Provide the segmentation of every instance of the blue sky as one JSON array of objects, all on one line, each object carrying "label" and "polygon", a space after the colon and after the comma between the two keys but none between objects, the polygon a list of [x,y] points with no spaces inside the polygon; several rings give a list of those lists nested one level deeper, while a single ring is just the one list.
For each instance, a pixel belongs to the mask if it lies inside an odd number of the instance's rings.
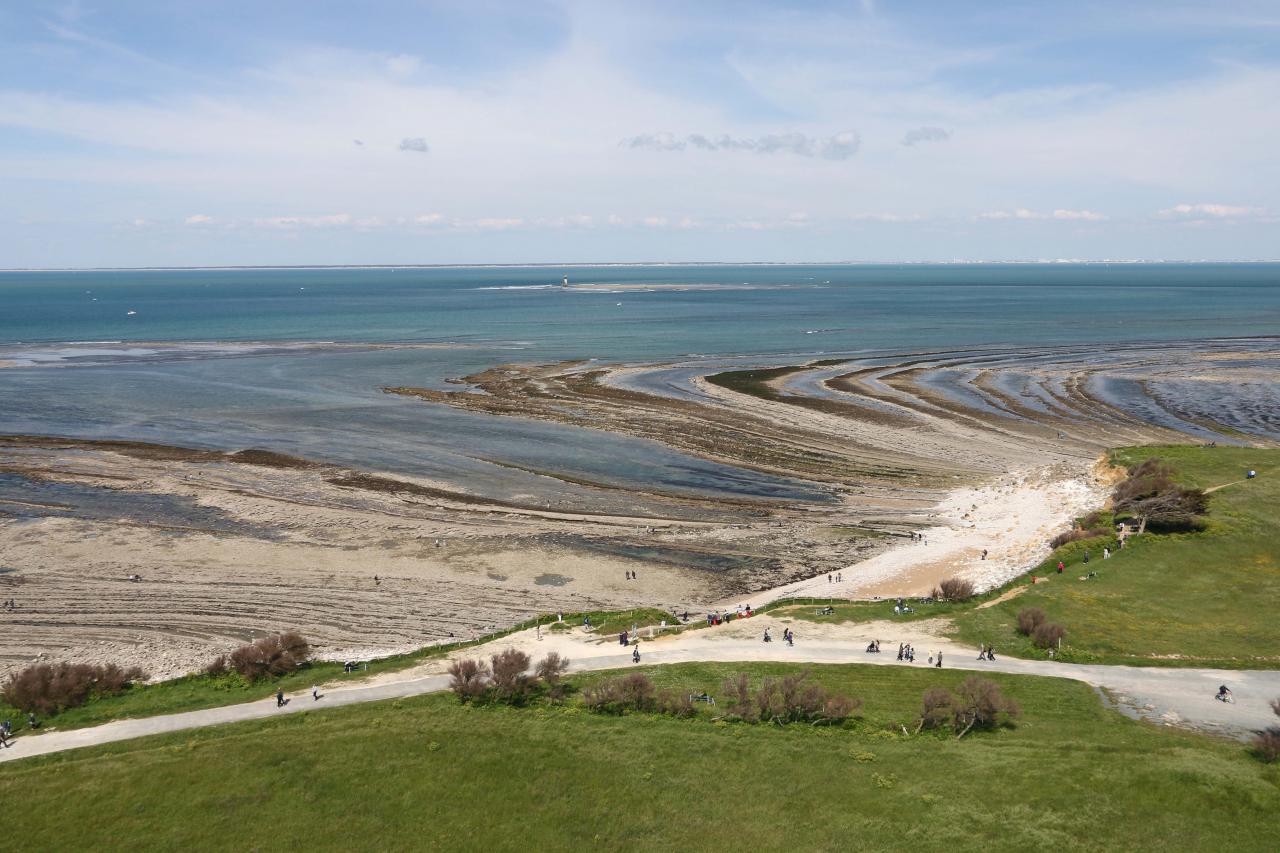
[{"label": "blue sky", "polygon": [[1280,258],[1280,2],[896,2],[725,3],[607,2],[92,2],[0,5],[0,267],[34,266],[731,260],[745,261]]}]

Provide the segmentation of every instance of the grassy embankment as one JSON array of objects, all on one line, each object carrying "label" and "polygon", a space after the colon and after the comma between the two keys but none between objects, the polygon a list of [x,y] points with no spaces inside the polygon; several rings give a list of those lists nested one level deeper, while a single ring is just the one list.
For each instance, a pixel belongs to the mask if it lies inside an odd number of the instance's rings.
[{"label": "grassy embankment", "polygon": [[[1129,467],[1157,455],[1173,465],[1182,484],[1212,490],[1207,530],[1196,533],[1133,536],[1121,551],[1112,536],[1077,541],[1059,548],[1030,573],[1049,580],[1032,586],[1028,575],[965,604],[921,605],[914,616],[893,617],[891,603],[875,602],[837,605],[832,616],[817,616],[815,606],[799,607],[785,611],[796,618],[837,622],[892,618],[905,620],[947,615],[954,624],[954,638],[971,645],[993,644],[1006,654],[1030,658],[1046,656],[1015,630],[1017,612],[1035,606],[1069,631],[1061,660],[1118,664],[1208,666],[1228,668],[1273,668],[1280,664],[1280,524],[1280,451],[1225,447],[1160,446],[1121,449],[1112,453],[1113,462]],[[978,606],[1022,586],[1017,596],[987,607]],[[1113,557],[1101,560],[1103,546],[1112,548]],[[1256,480],[1244,479],[1249,467],[1258,471]],[[1068,565],[1063,575],[1055,572],[1059,559]],[[1099,577],[1080,582],[1090,569]],[[1087,566],[1082,561],[1086,549],[1092,557]]]},{"label": "grassy embankment", "polygon": [[[1264,765],[1233,744],[1136,723],[1104,708],[1089,687],[1067,680],[992,675],[1024,711],[1014,727],[956,739],[946,734],[902,735],[899,725],[914,720],[924,688],[956,685],[965,673],[849,665],[811,667],[815,679],[866,702],[860,719],[841,729],[714,723],[705,716],[682,721],[648,714],[613,717],[587,713],[572,697],[564,707],[463,707],[450,695],[434,695],[153,737],[0,765],[0,799],[20,806],[6,811],[5,830],[24,850],[111,849],[709,849],[732,845],[771,850],[909,849],[914,850],[1200,850],[1229,841],[1234,850],[1273,850],[1280,847],[1280,767]],[[784,665],[685,665],[644,669],[662,686],[717,693],[724,677],[745,669],[756,677],[788,670]]]},{"label": "grassy embankment", "polygon": [[[249,683],[234,672],[214,677],[196,674],[157,683],[136,685],[117,695],[96,697],[84,705],[41,720],[43,730],[65,730],[92,726],[118,719],[139,718],[190,711],[254,701],[269,697],[279,688],[287,692],[302,691],[314,684],[330,682],[356,683],[370,677],[404,670],[430,659],[531,627],[536,623],[531,621],[473,640],[432,646],[411,653],[370,660],[366,669],[347,674],[339,662],[314,661],[295,672],[282,677]],[[627,611],[565,614],[565,627],[581,625],[584,616],[589,616],[598,633],[605,637],[637,622],[643,625],[656,624],[662,620],[674,621],[675,616],[653,608]],[[15,733],[26,728],[26,714],[0,700],[0,718],[13,721]],[[554,615],[541,617],[544,630],[549,630],[554,623]]]}]

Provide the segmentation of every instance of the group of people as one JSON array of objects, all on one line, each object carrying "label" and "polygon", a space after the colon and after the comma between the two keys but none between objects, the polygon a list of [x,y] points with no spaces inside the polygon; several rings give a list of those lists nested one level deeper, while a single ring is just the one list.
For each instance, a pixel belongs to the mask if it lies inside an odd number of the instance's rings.
[{"label": "group of people", "polygon": [[980,648],[980,653],[977,660],[984,660],[993,661],[995,660],[994,651],[994,647],[983,645]]},{"label": "group of people", "polygon": [[3,609],[7,611],[12,611],[17,609],[16,601],[12,598],[3,601]]},{"label": "group of people", "polygon": [[627,570],[625,574],[627,580],[637,580],[637,571]]},{"label": "group of people", "polygon": [[[914,663],[915,658],[914,647],[910,644],[900,642],[897,657],[897,661],[901,662]],[[927,660],[929,664],[939,668],[942,666],[942,653],[940,650],[935,657],[932,653]],[[875,640],[870,643],[866,650],[869,653],[878,653],[881,651],[879,641]]]},{"label": "group of people", "polygon": [[[785,642],[790,646],[794,646],[794,632],[788,627],[784,627],[783,633],[782,635]],[[772,642],[772,637],[770,629],[767,626],[763,634],[763,642],[768,643]]]},{"label": "group of people", "polygon": [[927,546],[927,538],[922,533],[913,531],[909,533],[911,541],[921,542]]},{"label": "group of people", "polygon": [[[726,624],[733,618],[748,618],[754,615],[751,604],[738,606],[735,612],[732,613],[726,612],[722,614],[719,610],[706,613],[707,626]],[[685,614],[685,621],[687,621],[687,614]]]},{"label": "group of people", "polygon": [[[7,747],[11,746],[13,730],[12,723],[8,718],[0,722],[0,746]],[[34,731],[40,727],[40,723],[33,712],[29,712],[27,720],[27,729]]]},{"label": "group of people", "polygon": [[834,573],[836,574],[828,573],[828,583],[838,582],[842,582],[842,573]]}]

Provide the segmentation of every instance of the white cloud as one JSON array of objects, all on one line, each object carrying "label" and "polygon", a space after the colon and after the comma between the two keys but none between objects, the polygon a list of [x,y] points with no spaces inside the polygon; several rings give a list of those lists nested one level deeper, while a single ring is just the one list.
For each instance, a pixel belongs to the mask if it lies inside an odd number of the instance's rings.
[{"label": "white cloud", "polygon": [[418,58],[410,55],[402,54],[390,57],[386,61],[386,67],[391,75],[397,77],[408,77],[418,70],[421,63]]},{"label": "white cloud", "polygon": [[1202,218],[1233,219],[1265,216],[1267,212],[1265,208],[1257,207],[1217,204],[1213,203],[1187,204],[1183,203],[1161,210],[1157,214],[1163,218]]},{"label": "white cloud", "polygon": [[202,214],[195,214],[190,216],[189,216],[184,220],[184,224],[194,226],[211,224],[214,219],[210,216]]},{"label": "white cloud", "polygon": [[690,134],[682,137],[666,132],[642,134],[624,139],[619,143],[622,147],[658,151],[683,151],[689,149],[712,151],[743,151],[763,154],[788,153],[800,156],[837,160],[847,159],[855,155],[861,144],[861,137],[854,131],[843,131],[827,137],[816,137],[798,133],[769,134],[757,137],[735,137],[727,134],[711,137],[701,134]]},{"label": "white cloud", "polygon": [[411,138],[403,138],[399,144],[398,149],[401,151],[408,151],[422,153],[428,153],[430,149],[425,139],[421,137],[413,137]]},{"label": "white cloud", "polygon": [[524,219],[517,217],[510,217],[506,218],[480,218],[468,223],[457,223],[465,227],[468,225],[483,230],[505,230],[519,227],[524,225]]},{"label": "white cloud", "polygon": [[910,130],[905,133],[901,141],[901,145],[910,147],[923,142],[940,142],[948,140],[951,135],[949,131],[941,127],[931,126],[922,126]]},{"label": "white cloud", "polygon": [[287,229],[308,228],[321,228],[345,226],[353,223],[354,219],[349,213],[338,214],[299,216],[279,216],[253,219],[253,225],[263,227]]},{"label": "white cloud", "polygon": [[1087,210],[1055,209],[1052,214],[1052,218],[1062,220],[1100,221],[1108,219],[1105,215],[1094,211]]},{"label": "white cloud", "polygon": [[984,212],[977,215],[976,219],[997,221],[1002,220],[1039,220],[1102,221],[1107,219],[1106,215],[1090,210],[1079,210],[1059,208],[1047,213],[1024,208],[1018,208],[1011,210],[999,210]]}]

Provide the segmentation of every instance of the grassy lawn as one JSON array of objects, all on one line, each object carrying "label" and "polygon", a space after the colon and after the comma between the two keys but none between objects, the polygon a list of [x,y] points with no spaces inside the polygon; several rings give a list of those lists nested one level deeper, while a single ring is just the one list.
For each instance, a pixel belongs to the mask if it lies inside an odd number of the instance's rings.
[{"label": "grassy lawn", "polygon": [[[1202,533],[1149,535],[1133,538],[1123,550],[1115,551],[1113,539],[1076,542],[1059,549],[1034,572],[1050,579],[1005,602],[983,609],[968,608],[953,614],[957,639],[972,644],[991,643],[1008,654],[1027,657],[1044,656],[1014,630],[1016,613],[1025,607],[1038,607],[1069,631],[1062,659],[1084,662],[1271,668],[1280,664],[1280,479],[1280,450],[1169,446],[1122,449],[1112,454],[1119,464],[1132,465],[1157,455],[1173,465],[1184,484],[1208,489],[1223,486],[1211,494],[1209,528]],[[1082,583],[1077,579],[1090,568],[1100,576]],[[1068,564],[1062,576],[1053,572],[1059,558]],[[1113,548],[1111,559],[1100,559],[1103,544]],[[1245,470],[1257,469],[1257,479],[1245,481]],[[1087,547],[1093,558],[1086,568],[1081,560]]]},{"label": "grassy lawn", "polygon": [[[312,662],[300,670],[280,678],[248,683],[234,673],[217,677],[194,675],[166,681],[135,686],[118,695],[93,698],[84,705],[41,720],[45,730],[65,730],[97,725],[114,720],[177,713],[248,702],[271,696],[279,688],[289,692],[305,690],[312,685],[333,681],[354,683],[378,675],[400,671],[459,648],[469,647],[532,626],[532,621],[475,640],[437,645],[406,654],[370,660],[366,670],[345,674],[341,662]],[[620,630],[638,620],[641,625],[656,624],[664,618],[672,623],[673,615],[658,610],[644,610],[565,614],[564,629],[581,625],[584,616],[591,615],[592,623],[604,626],[602,636]],[[0,719],[12,720],[15,732],[25,730],[27,714],[0,701]],[[555,616],[543,616],[544,630],[548,630]]]},{"label": "grassy lawn", "polygon": [[[1024,709],[1017,726],[957,739],[930,734],[904,738],[896,724],[912,720],[925,687],[954,685],[965,674],[849,665],[810,668],[821,682],[866,700],[862,720],[845,729],[755,726],[644,715],[598,716],[576,706],[466,707],[447,694],[324,711],[144,739],[0,765],[0,795],[6,803],[5,834],[23,850],[114,849],[611,849],[926,850],[1200,850],[1229,843],[1234,850],[1280,849],[1280,767],[1260,764],[1236,744],[1153,728],[1105,710],[1089,687],[1065,680],[995,676]],[[718,693],[721,680],[742,666],[690,665],[646,669],[661,684]],[[781,673],[782,665],[749,665],[751,674]]]}]

